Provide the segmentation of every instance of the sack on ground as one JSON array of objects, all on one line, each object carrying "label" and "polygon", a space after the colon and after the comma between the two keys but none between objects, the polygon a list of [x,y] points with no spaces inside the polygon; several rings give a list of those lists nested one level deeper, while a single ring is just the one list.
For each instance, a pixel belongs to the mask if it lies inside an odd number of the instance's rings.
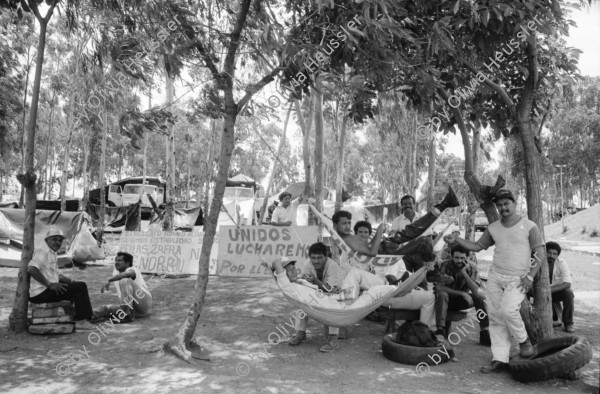
[{"label": "sack on ground", "polygon": [[412,346],[421,347],[437,347],[438,341],[434,333],[430,331],[428,325],[420,321],[405,321],[399,328],[396,337],[396,343]]}]

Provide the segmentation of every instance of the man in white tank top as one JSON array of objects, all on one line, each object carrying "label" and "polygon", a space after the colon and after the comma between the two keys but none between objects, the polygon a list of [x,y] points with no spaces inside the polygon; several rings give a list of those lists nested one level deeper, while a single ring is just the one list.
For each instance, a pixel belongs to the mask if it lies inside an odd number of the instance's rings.
[{"label": "man in white tank top", "polygon": [[491,224],[477,242],[461,239],[453,234],[445,238],[448,243],[457,244],[468,250],[477,252],[496,244],[493,260],[488,276],[486,295],[490,323],[489,327],[493,357],[492,365],[481,368],[482,373],[498,372],[508,370],[510,347],[510,334],[520,343],[520,355],[527,358],[534,353],[520,314],[520,306],[526,294],[532,287],[534,277],[545,258],[545,251],[542,233],[535,223],[516,214],[515,198],[509,190],[500,190],[493,199],[502,219]]}]

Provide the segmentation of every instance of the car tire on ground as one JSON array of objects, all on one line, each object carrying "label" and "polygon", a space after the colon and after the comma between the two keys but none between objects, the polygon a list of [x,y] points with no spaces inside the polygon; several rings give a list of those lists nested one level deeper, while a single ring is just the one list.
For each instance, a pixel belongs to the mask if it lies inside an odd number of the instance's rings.
[{"label": "car tire on ground", "polygon": [[564,336],[566,337],[554,338],[537,344],[534,348],[535,354],[528,358],[517,356],[510,360],[509,364],[511,375],[517,380],[523,382],[528,382],[543,381],[564,376],[586,365],[592,359],[592,348],[589,342],[585,338],[576,336]]},{"label": "car tire on ground", "polygon": [[[444,363],[454,356],[454,351],[446,346],[445,349],[441,345],[437,347],[418,347],[400,344],[393,341],[397,333],[392,333],[384,336],[382,343],[382,351],[384,356],[389,360],[403,364],[413,365],[417,365],[424,362],[430,365],[434,365]],[[439,355],[439,359],[434,356]]]}]

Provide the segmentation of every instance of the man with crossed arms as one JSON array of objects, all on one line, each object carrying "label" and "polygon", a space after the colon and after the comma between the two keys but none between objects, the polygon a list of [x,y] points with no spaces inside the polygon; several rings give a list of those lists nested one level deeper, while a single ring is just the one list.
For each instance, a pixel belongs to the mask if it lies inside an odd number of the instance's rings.
[{"label": "man with crossed arms", "polygon": [[[451,246],[457,244],[465,249],[477,252],[496,244],[492,264],[489,271],[486,295],[490,324],[489,328],[493,358],[490,366],[482,367],[481,373],[489,373],[508,370],[510,347],[510,334],[520,343],[520,356],[531,357],[534,351],[526,331],[525,326],[520,314],[520,306],[528,290],[532,288],[534,277],[540,267],[540,262],[545,261],[545,246],[541,231],[535,223],[516,214],[515,198],[510,190],[500,190],[493,199],[502,219],[489,225],[477,242],[470,241],[459,238],[454,234],[444,237]],[[531,261],[532,252],[536,256],[533,265]]]}]

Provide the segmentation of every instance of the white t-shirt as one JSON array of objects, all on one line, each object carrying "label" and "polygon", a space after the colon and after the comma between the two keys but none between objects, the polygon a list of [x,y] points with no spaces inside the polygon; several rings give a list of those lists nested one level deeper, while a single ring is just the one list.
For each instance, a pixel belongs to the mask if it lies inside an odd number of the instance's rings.
[{"label": "white t-shirt", "polygon": [[[53,251],[44,242],[44,245],[34,251],[34,254],[29,264],[29,266],[37,268],[46,279],[51,283],[59,283],[59,271],[57,263],[57,253]],[[29,292],[30,298],[39,295],[48,288],[32,277],[31,276]]]},{"label": "white t-shirt", "polygon": [[[135,267],[128,267],[125,272],[131,271],[135,273],[135,279],[132,279],[134,286],[134,295],[138,287],[139,288],[142,289],[145,293],[151,297],[151,294],[148,289],[147,285],[139,268]],[[119,286],[115,286],[118,296],[121,297],[120,289]],[[118,274],[119,272],[115,270],[113,273],[113,276]]]},{"label": "white t-shirt", "polygon": [[418,213],[416,211],[412,221],[407,218],[404,214],[402,214],[394,219],[391,226],[393,232],[400,231],[404,230],[407,225],[412,223],[421,217],[422,216]]},{"label": "white t-shirt", "polygon": [[290,221],[292,222],[292,225],[296,225],[297,210],[299,205],[299,199],[295,199],[295,200],[291,202],[289,206],[285,209],[280,203],[275,209],[273,213],[271,223],[284,223]]}]

